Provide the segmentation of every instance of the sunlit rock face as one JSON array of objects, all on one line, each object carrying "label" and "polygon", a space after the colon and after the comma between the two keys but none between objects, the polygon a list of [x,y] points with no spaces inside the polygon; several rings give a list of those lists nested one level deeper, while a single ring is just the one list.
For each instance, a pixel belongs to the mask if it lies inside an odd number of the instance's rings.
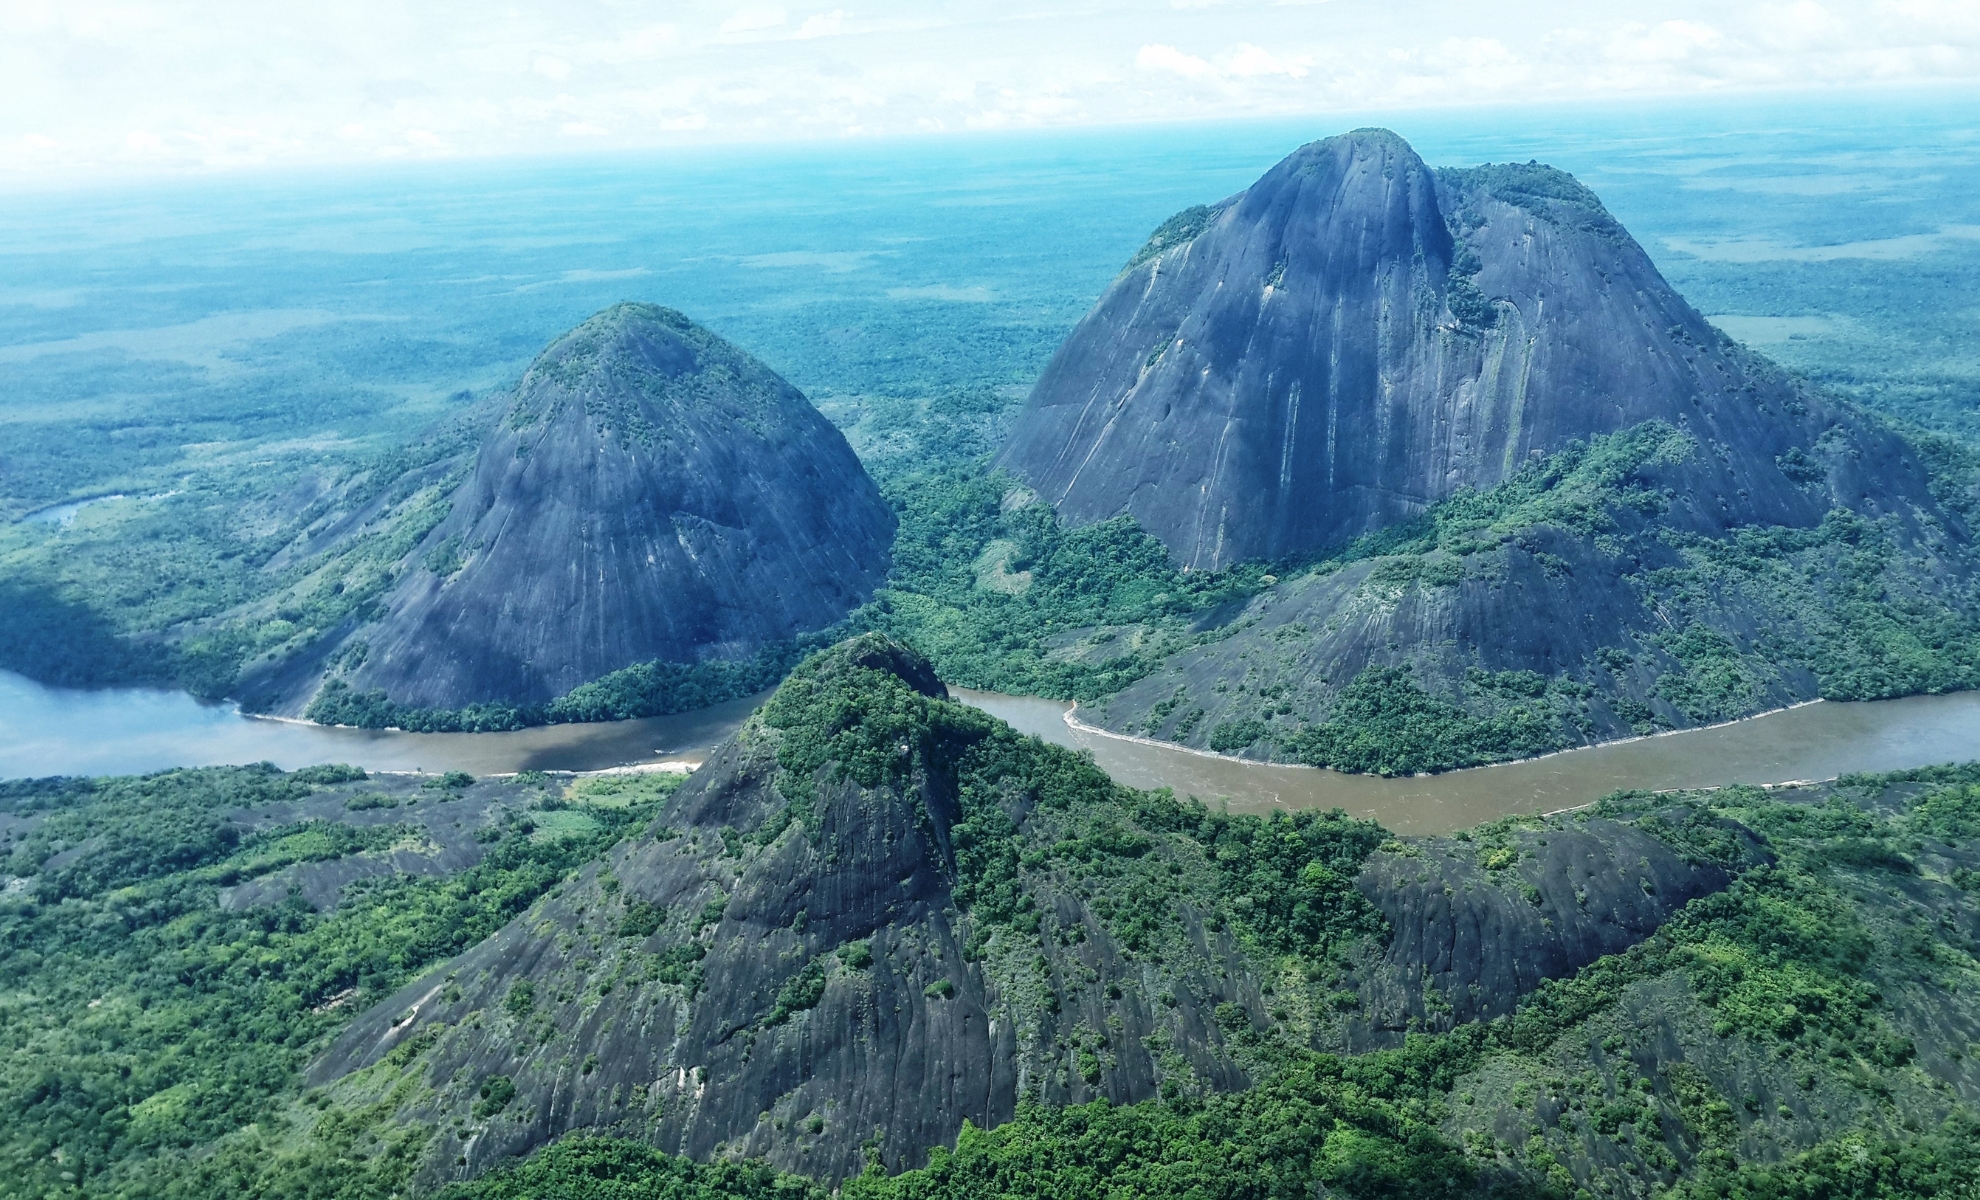
[{"label": "sunlit rock face", "polygon": [[[1749,522],[1810,526],[1841,496],[1855,508],[1931,504],[1923,470],[1897,438],[1814,396],[1776,367],[1729,341],[1678,295],[1594,195],[1566,174],[1535,164],[1433,171],[1394,133],[1364,129],[1303,146],[1240,195],[1171,220],[1117,278],[1048,364],[1000,460],[1076,525],[1130,513],[1185,565],[1203,569],[1325,551],[1404,519],[1463,488],[1487,489],[1570,442],[1661,419],[1692,435],[1708,450],[1668,474],[1677,522],[1708,534]],[[1855,451],[1829,489],[1804,488],[1781,471],[1776,458],[1840,425]]]},{"label": "sunlit rock face", "polygon": [[356,690],[381,689],[398,704],[450,708],[485,702],[520,704],[546,701],[614,670],[649,660],[688,662],[745,657],[770,642],[828,626],[867,598],[886,572],[895,519],[839,432],[792,386],[760,362],[674,310],[624,303],[599,313],[549,346],[523,376],[512,408],[485,441],[445,520],[426,537],[378,622],[352,635],[366,644],[362,663],[343,677]]}]

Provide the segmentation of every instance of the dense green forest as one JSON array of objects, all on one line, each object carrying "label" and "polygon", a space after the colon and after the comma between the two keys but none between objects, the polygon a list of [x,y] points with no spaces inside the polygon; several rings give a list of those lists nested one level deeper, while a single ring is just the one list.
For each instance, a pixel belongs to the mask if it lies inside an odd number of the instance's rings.
[{"label": "dense green forest", "polygon": [[[244,1128],[277,1129],[295,1098],[299,1067],[356,1008],[499,929],[577,866],[647,819],[678,776],[576,789],[538,777],[478,783],[464,775],[370,781],[353,768],[317,767],[286,774],[265,766],[175,771],[135,778],[0,783],[0,852],[11,880],[0,906],[0,1035],[6,1050],[0,1069],[0,1149],[7,1196],[66,1195],[78,1189],[139,1194],[242,1194],[221,1177],[193,1182],[223,1168],[194,1152]],[[229,890],[297,866],[431,846],[435,812],[471,820],[480,861],[452,875],[376,874],[348,885],[333,910],[319,912],[298,894],[231,909],[218,901]],[[320,1138],[283,1169],[306,1175],[326,1144]]]},{"label": "dense green forest", "polygon": [[[1235,1094],[1185,1089],[1137,1105],[1021,1106],[1016,1118],[898,1175],[872,1170],[843,1188],[858,1197],[1169,1196],[1647,1195],[1656,1190],[1689,1197],[1917,1197],[1967,1194],[1980,1184],[1969,1048],[1942,1030],[1980,1030],[1980,766],[1940,768],[1785,789],[1618,795],[1579,813],[1504,821],[1451,839],[1398,839],[1342,816],[1223,817],[1165,796],[1121,789],[1052,748],[1017,738],[967,771],[1047,771],[1070,836],[1050,856],[1100,888],[1128,888],[1165,859],[1133,838],[1207,838],[1231,918],[1267,953],[1314,964],[1383,922],[1343,880],[1367,854],[1472,855],[1490,872],[1518,862],[1553,831],[1597,818],[1630,821],[1690,859],[1734,872],[1731,887],[1693,902],[1645,942],[1540,988],[1507,1017],[1415,1031],[1395,1047],[1350,1055],[1313,1050],[1298,1019],[1257,1026],[1235,1008],[1217,1016],[1256,1084]],[[350,1017],[410,977],[524,913],[617,839],[644,828],[677,779],[665,777],[367,778],[346,767],[281,773],[261,766],[7,784],[0,800],[0,846],[10,878],[0,905],[0,977],[5,977],[0,1196],[406,1195],[427,1132],[390,1119],[424,1070],[419,1038],[330,1091],[303,1088],[300,1069]],[[446,1193],[452,1197],[810,1197],[819,1185],[744,1162],[688,1163],[635,1143],[578,1137]],[[897,768],[896,739],[941,736],[928,722],[989,720],[941,701],[845,707],[836,676],[801,675],[767,711],[800,804],[802,778],[837,769],[877,782]],[[993,821],[971,825],[958,903],[1022,926],[1021,881],[1047,868]],[[310,869],[470,835],[482,856],[454,874],[364,876],[319,908],[305,899]],[[1166,901],[1154,892],[1117,911],[1128,937],[1145,920],[1159,957]],[[267,879],[279,885],[250,903],[225,900]],[[485,1083],[491,1113],[507,1099]]]}]

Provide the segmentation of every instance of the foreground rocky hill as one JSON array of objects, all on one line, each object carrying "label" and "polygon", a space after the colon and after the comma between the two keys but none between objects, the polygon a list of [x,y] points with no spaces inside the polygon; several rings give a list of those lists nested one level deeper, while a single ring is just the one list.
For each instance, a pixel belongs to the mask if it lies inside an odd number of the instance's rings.
[{"label": "foreground rocky hill", "polygon": [[814,658],[669,802],[652,831],[627,843],[499,934],[358,1018],[312,1073],[324,1085],[416,1048],[431,1083],[401,1113],[439,1130],[425,1160],[429,1179],[468,1176],[574,1129],[608,1129],[693,1158],[741,1154],[830,1181],[858,1172],[870,1154],[894,1168],[913,1165],[963,1127],[1006,1123],[1026,1097],[1056,1104],[1204,1095],[1248,1086],[1257,1070],[1243,1039],[1266,1032],[1317,1048],[1395,1046],[1403,1034],[1504,1013],[1533,988],[1644,939],[1688,900],[1725,888],[1732,875],[1719,864],[1690,861],[1624,823],[1595,819],[1534,846],[1515,837],[1487,868],[1457,842],[1390,842],[1378,827],[1333,813],[1258,821],[1112,785],[1087,762],[950,701],[922,659],[873,634]]},{"label": "foreground rocky hill", "polygon": [[763,648],[830,625],[864,600],[885,574],[894,518],[840,434],[790,385],[750,356],[671,309],[624,303],[601,312],[550,345],[525,373],[506,412],[483,440],[464,479],[401,567],[397,586],[306,652],[250,670],[241,687],[260,708],[297,715],[317,699],[316,718],[370,725],[369,711],[541,705],[612,672],[640,664],[747,660]]},{"label": "foreground rocky hill", "polygon": [[696,776],[370,777],[350,768],[212,768],[125,779],[13,781],[0,788],[0,967],[7,979],[0,1196],[444,1196],[452,1200],[683,1194],[707,1200],[945,1200],[996,1194],[1487,1196],[1956,1196],[1979,1187],[1980,767],[1953,767],[1787,788],[1615,796],[1580,812],[1500,821],[1450,837],[1398,839],[1335,812],[1252,818],[1110,785],[1085,762],[945,700],[923,661],[880,638],[863,638],[808,662],[727,749]]},{"label": "foreground rocky hill", "polygon": [[[1534,163],[1432,171],[1393,133],[1365,129],[1302,147],[1240,195],[1167,222],[1061,347],[1036,387],[999,461],[1071,526],[1132,517],[1188,572],[1267,563],[1250,601],[1203,614],[1139,683],[1088,706],[1095,724],[1201,747],[1364,770],[1435,770],[1727,718],[1819,696],[1854,699],[1980,685],[1980,613],[1970,517],[1979,494],[1972,455],[1944,444],[1916,444],[1730,341],[1676,294],[1596,197],[1568,175]],[[1060,653],[1080,655],[1071,630]]]}]

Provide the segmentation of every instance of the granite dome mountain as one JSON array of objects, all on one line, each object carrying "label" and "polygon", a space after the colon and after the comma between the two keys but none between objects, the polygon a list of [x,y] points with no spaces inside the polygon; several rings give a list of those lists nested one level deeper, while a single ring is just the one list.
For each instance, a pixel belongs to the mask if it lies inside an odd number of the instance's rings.
[{"label": "granite dome mountain", "polygon": [[648,662],[735,661],[837,621],[864,600],[885,574],[895,519],[840,433],[792,386],[759,361],[676,311],[652,305],[622,304],[606,309],[553,342],[532,364],[448,500],[447,514],[409,555],[400,580],[370,616],[270,682],[248,681],[277,711],[302,709],[325,678],[339,695],[374,695],[395,706],[448,710],[477,705],[539,705],[617,670]]},{"label": "granite dome mountain", "polygon": [[[1831,491],[1900,506],[1929,499],[1925,472],[1897,438],[1825,402],[1723,336],[1663,281],[1648,257],[1589,190],[1564,173],[1535,164],[1433,171],[1394,133],[1362,130],[1302,146],[1239,196],[1180,214],[1160,228],[1059,349],[1036,385],[1001,460],[1074,524],[1130,513],[1184,564],[1199,570],[1325,552],[1418,514],[1461,489],[1489,490],[1538,456],[1656,419],[1688,431],[1712,449],[1684,467],[1684,487],[1701,495],[1689,522],[1714,531],[1753,521],[1811,525],[1828,510]],[[1832,488],[1811,490],[1778,460],[1836,427],[1862,451],[1832,464]]]},{"label": "granite dome mountain", "polygon": [[[1679,295],[1593,193],[1569,175],[1537,163],[1434,170],[1389,131],[1361,130],[1303,146],[1234,198],[1180,213],[1155,232],[1050,360],[998,461],[1074,527],[1130,516],[1190,572],[1263,562],[1276,571],[1248,602],[1201,615],[1157,670],[1085,710],[1099,725],[1198,746],[1366,770],[1434,770],[1738,716],[1818,696],[1856,699],[1980,685],[1980,610],[1970,523],[1977,492],[1963,452],[1907,436],[1730,340]],[[1106,656],[1062,637],[1063,656]],[[1134,645],[1100,629],[1095,646]]]}]

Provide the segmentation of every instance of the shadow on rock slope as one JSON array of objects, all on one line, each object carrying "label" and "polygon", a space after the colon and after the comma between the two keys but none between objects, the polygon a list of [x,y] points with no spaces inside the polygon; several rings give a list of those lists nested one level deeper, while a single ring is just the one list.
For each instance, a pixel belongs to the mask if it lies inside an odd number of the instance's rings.
[{"label": "shadow on rock slope", "polygon": [[[1338,812],[1259,820],[1114,785],[1080,755],[1021,736],[987,715],[952,702],[920,656],[873,634],[816,655],[670,800],[659,820],[483,944],[359,1017],[312,1071],[325,1086],[389,1057],[418,1071],[422,1087],[403,1115],[436,1126],[423,1172],[430,1181],[467,1176],[578,1128],[619,1132],[692,1157],[751,1156],[828,1180],[859,1171],[870,1155],[897,1169],[954,1140],[963,1121],[995,1126],[1026,1096],[1054,1103],[1175,1097],[1245,1086],[1253,1076],[1239,1031],[1274,1029],[1318,1047],[1388,1044],[1461,998],[1466,1016],[1496,1012],[1522,992],[1645,936],[1686,899],[1725,886],[1725,871],[1680,860],[1620,822],[1600,822],[1474,872],[1442,862],[1451,842],[1404,843]],[[1607,879],[1578,901],[1588,871]]]}]

